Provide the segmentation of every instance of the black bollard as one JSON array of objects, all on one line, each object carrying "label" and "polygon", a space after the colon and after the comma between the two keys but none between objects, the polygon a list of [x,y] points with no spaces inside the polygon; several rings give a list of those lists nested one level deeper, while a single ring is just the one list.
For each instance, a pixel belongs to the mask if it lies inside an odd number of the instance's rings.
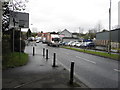
[{"label": "black bollard", "polygon": [[48,59],[48,49],[46,49],[46,59]]},{"label": "black bollard", "polygon": [[33,47],[33,57],[35,54],[35,47]]},{"label": "black bollard", "polygon": [[73,84],[74,74],[74,62],[72,60],[71,64],[70,77],[70,84]]},{"label": "black bollard", "polygon": [[57,66],[56,65],[56,53],[54,53],[53,62],[53,67]]},{"label": "black bollard", "polygon": [[43,48],[43,58],[45,55],[45,48]]}]

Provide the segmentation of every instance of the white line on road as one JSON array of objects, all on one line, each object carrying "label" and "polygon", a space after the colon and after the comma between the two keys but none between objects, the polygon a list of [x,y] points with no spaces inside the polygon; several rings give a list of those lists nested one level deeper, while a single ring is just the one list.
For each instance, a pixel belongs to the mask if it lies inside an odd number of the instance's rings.
[{"label": "white line on road", "polygon": [[86,61],[90,62],[94,64],[96,64],[96,62],[90,60],[77,56],[75,57],[80,58]]},{"label": "white line on road", "polygon": [[114,71],[119,72],[120,72],[120,70],[116,69],[114,69]]},{"label": "white line on road", "polygon": [[[66,69],[70,72],[70,68],[69,68],[61,62],[58,60],[59,65],[60,64]],[[77,72],[74,72],[74,76],[79,80],[81,81],[81,77],[77,74],[75,73]],[[88,87],[90,84],[89,85],[86,84]],[[80,82],[83,83],[85,82]],[[89,83],[89,82],[88,81],[88,83]]]}]

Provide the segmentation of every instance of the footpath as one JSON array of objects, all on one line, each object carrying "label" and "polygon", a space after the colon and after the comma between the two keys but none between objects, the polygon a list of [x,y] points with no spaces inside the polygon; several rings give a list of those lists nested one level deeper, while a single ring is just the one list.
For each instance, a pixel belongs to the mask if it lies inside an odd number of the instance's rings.
[{"label": "footpath", "polygon": [[28,61],[27,65],[15,68],[13,68],[3,71],[3,87],[1,88],[89,88],[86,85],[81,82],[76,78],[74,76],[74,79],[73,84],[69,84],[70,78],[70,72],[64,68],[61,64],[58,63],[56,67],[52,67],[52,58],[50,58],[47,60],[44,56],[43,58],[42,51],[42,47],[41,50],[37,50],[37,51],[33,57],[32,48],[34,46],[27,46],[24,52],[29,54],[29,63]]}]

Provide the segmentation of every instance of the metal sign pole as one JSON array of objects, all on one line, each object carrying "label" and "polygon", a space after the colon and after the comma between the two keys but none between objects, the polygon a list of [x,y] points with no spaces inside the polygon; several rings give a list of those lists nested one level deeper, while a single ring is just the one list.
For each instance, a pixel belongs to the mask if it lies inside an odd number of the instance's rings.
[{"label": "metal sign pole", "polygon": [[21,58],[21,27],[20,30],[20,52],[19,50],[20,54],[20,60]]}]

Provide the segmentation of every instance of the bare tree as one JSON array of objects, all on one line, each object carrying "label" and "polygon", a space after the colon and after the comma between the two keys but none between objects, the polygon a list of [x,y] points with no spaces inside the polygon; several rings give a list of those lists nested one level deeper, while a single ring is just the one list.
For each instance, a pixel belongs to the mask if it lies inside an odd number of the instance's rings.
[{"label": "bare tree", "polygon": [[80,33],[83,34],[84,28],[80,27],[79,28],[79,35]]},{"label": "bare tree", "polygon": [[4,30],[5,31],[9,29],[9,25],[10,21],[9,22],[10,18],[10,11],[14,11],[12,10],[17,11],[24,11],[26,7],[26,3],[29,1],[26,0],[6,0],[8,1],[4,1],[2,5],[3,9],[2,20],[2,29],[4,34]]},{"label": "bare tree", "polygon": [[116,25],[111,28],[114,29],[120,28],[120,25]]},{"label": "bare tree", "polygon": [[101,31],[103,27],[100,21],[96,24],[95,28],[97,32],[100,32]]}]

